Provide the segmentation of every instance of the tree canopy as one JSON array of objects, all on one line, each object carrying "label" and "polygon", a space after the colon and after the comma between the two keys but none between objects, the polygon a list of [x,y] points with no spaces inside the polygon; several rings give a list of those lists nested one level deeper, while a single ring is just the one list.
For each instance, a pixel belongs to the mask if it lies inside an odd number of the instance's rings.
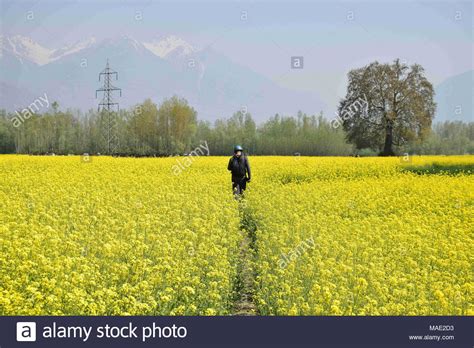
[{"label": "tree canopy", "polygon": [[432,84],[425,78],[423,68],[416,63],[410,67],[396,59],[392,64],[382,64],[374,62],[364,67],[350,71],[348,75],[348,84],[346,97],[340,102],[338,113],[347,135],[347,140],[352,143],[358,148],[369,148],[381,150],[380,154],[389,156],[395,154],[393,147],[402,145],[417,140],[423,140],[429,134],[436,107],[434,100],[433,102],[434,93]]}]

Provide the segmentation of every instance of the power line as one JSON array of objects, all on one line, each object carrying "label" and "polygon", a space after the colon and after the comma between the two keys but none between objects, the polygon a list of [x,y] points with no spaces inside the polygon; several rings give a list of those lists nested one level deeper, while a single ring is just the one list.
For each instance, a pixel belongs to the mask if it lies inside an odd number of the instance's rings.
[{"label": "power line", "polygon": [[118,81],[118,73],[110,68],[108,58],[107,60],[106,67],[99,75],[99,83],[103,76],[104,86],[96,90],[96,99],[99,92],[103,92],[102,100],[98,106],[98,111],[101,112],[101,119],[106,122],[101,122],[103,127],[102,128],[106,144],[106,154],[113,154],[118,147],[118,141],[116,113],[119,111],[119,104],[113,100],[113,92],[119,91],[121,98],[122,94],[121,88],[115,87],[112,83],[113,76]]}]

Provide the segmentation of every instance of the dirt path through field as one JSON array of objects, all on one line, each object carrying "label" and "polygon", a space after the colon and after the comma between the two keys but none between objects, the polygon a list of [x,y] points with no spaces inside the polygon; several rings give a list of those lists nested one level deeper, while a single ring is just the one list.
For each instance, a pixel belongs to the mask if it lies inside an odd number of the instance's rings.
[{"label": "dirt path through field", "polygon": [[236,296],[233,309],[233,315],[250,316],[257,315],[257,309],[254,302],[255,272],[254,264],[257,251],[256,244],[256,235],[257,225],[244,199],[239,202],[239,211],[241,218],[240,230],[244,234],[240,250],[240,257],[238,263],[238,272],[236,282]]}]

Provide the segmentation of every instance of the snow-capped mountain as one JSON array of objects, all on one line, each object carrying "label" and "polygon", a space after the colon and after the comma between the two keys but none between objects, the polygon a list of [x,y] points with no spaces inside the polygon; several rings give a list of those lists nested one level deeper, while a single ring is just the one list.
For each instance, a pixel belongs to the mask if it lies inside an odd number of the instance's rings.
[{"label": "snow-capped mountain", "polygon": [[18,59],[22,63],[27,61],[42,66],[66,56],[80,51],[93,45],[96,43],[96,39],[92,38],[77,42],[77,43],[56,49],[49,49],[41,45],[30,38],[19,35],[17,35],[10,37],[2,36],[0,37],[1,43],[0,58],[7,54],[10,54]]},{"label": "snow-capped mountain", "polygon": [[[155,102],[174,95],[186,98],[198,112],[201,118],[210,120],[230,115],[238,110],[246,107],[258,121],[277,113],[282,114],[294,113],[299,109],[309,112],[319,112],[323,105],[317,93],[297,91],[283,88],[269,79],[211,49],[198,49],[179,37],[173,36],[142,42],[130,36],[117,37],[98,41],[92,37],[60,48],[47,48],[27,37],[17,35],[9,37],[0,35],[0,108],[12,110],[29,105],[36,96],[47,93],[50,100],[57,100],[62,108],[70,107],[85,110],[97,107],[98,101],[95,97],[95,89],[99,87],[98,75],[109,58],[112,69],[119,72],[119,80],[113,84],[122,88],[123,97],[117,100],[122,107],[129,107],[151,97]],[[464,74],[448,79],[436,88],[437,114],[435,121],[460,119],[472,122],[472,71]]]},{"label": "snow-capped mountain", "polygon": [[98,43],[94,37],[79,41],[73,44],[54,49],[44,47],[30,38],[19,35],[10,37],[0,36],[1,47],[0,54],[0,58],[7,54],[10,54],[22,63],[29,62],[42,66],[58,60],[72,54],[74,54],[98,44],[100,45],[115,44],[122,42],[126,42],[139,51],[146,49],[158,57],[172,61],[189,56],[198,51],[197,49],[182,39],[173,35],[163,38],[153,40],[149,42],[141,42],[129,36],[124,36],[116,38],[104,40]]},{"label": "snow-capped mountain", "polygon": [[172,35],[165,38],[152,40],[151,42],[143,42],[144,46],[157,56],[161,58],[165,58],[169,57],[173,55],[186,56],[196,52],[197,50],[191,45],[182,39],[173,35]]},{"label": "snow-capped mountain", "polygon": [[56,49],[52,51],[49,57],[49,61],[48,63],[62,58],[68,55],[73,54],[87,48],[92,46],[92,45],[96,44],[96,39],[93,37],[88,39],[77,42],[75,44],[66,46],[62,48]]},{"label": "snow-capped mountain", "polygon": [[19,35],[16,35],[12,37],[1,36],[1,51],[0,56],[2,59],[5,54],[9,53],[18,59],[22,62],[25,60],[32,62],[39,65],[43,65],[49,62],[52,51],[42,46],[34,41],[30,38]]},{"label": "snow-capped mountain", "polygon": [[129,36],[123,36],[98,41],[93,39],[84,40],[69,46],[53,49],[47,49],[29,39],[22,37],[15,40],[6,40],[7,44],[2,46],[2,54],[0,63],[0,108],[14,110],[30,104],[34,96],[47,94],[49,99],[58,102],[61,108],[96,109],[100,100],[95,98],[95,90],[104,83],[98,81],[98,75],[104,68],[108,59],[112,69],[118,72],[118,80],[113,82],[116,87],[122,88],[122,97],[117,99],[121,108],[128,108],[149,98],[158,103],[174,95],[186,98],[197,111],[201,119],[213,120],[217,118],[230,116],[235,112],[244,108],[251,112],[257,121],[264,119],[278,112],[283,114],[294,113],[299,109],[317,113],[323,104],[315,93],[295,91],[282,88],[271,80],[215,51],[211,47],[201,50],[174,35],[144,43]]}]

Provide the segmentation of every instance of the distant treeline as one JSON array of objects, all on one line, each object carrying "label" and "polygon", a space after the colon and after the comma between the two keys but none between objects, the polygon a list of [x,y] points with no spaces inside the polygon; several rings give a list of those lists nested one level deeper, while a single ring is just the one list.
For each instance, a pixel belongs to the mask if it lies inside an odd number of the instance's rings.
[{"label": "distant treeline", "polygon": [[[301,112],[294,116],[281,116],[277,114],[258,127],[250,114],[239,111],[227,119],[220,119],[213,123],[198,120],[196,111],[183,99],[174,97],[163,102],[159,107],[149,100],[129,110],[122,110],[114,114],[111,125],[108,113],[90,111],[84,114],[71,111],[60,111],[56,102],[53,109],[43,114],[35,113],[29,114],[0,112],[0,153],[39,154],[106,154],[111,137],[108,131],[112,129],[114,146],[112,154],[128,156],[159,156],[182,155],[190,152],[205,142],[210,155],[230,155],[235,144],[240,144],[252,155],[317,155],[321,156],[376,155],[378,149],[357,149],[346,141],[346,136],[341,127],[335,127],[322,115],[307,115]],[[457,154],[474,153],[474,123],[446,122],[434,125],[431,134],[421,143],[407,144],[397,149],[400,153],[406,152],[420,154]]]}]

